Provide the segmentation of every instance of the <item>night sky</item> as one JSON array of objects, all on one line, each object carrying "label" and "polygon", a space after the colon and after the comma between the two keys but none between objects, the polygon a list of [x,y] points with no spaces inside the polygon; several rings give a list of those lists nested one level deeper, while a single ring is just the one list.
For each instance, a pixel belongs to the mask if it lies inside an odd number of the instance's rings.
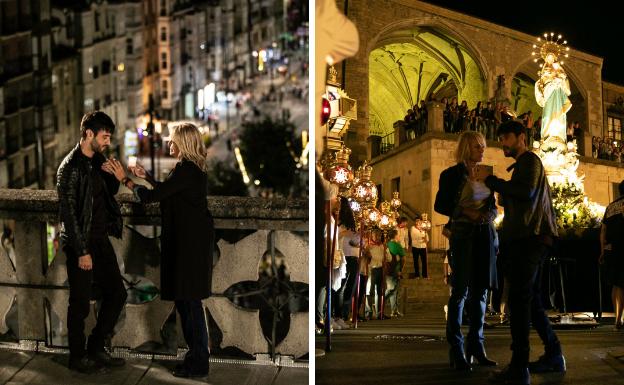
[{"label": "night sky", "polygon": [[584,2],[569,1],[565,2],[544,0],[540,1],[495,1],[455,0],[426,0],[425,2],[470,15],[510,28],[533,35],[536,37],[546,32],[562,33],[571,48],[603,58],[603,80],[624,86],[624,19],[621,13],[609,5],[614,3],[600,1]]}]

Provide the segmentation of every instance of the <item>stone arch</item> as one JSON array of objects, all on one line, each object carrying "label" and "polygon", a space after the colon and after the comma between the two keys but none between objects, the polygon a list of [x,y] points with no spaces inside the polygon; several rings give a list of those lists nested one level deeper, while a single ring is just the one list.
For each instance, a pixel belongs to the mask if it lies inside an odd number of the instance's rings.
[{"label": "stone arch", "polygon": [[[484,55],[474,43],[447,21],[437,17],[426,16],[394,22],[386,26],[369,41],[364,52],[364,62],[368,69],[368,121],[374,120],[383,122],[386,132],[392,130],[392,123],[403,118],[406,111],[421,100],[426,100],[427,95],[438,92],[450,83],[454,85],[460,97],[467,99],[471,108],[479,101],[488,99],[492,81],[489,68]],[[380,85],[379,94],[373,94],[375,88]],[[444,76],[444,81],[440,82],[440,76]],[[421,90],[421,77],[423,81]]]},{"label": "stone arch", "polygon": [[439,30],[455,39],[467,48],[472,57],[475,58],[485,82],[488,90],[491,89],[492,81],[490,74],[490,70],[485,57],[477,45],[473,44],[471,40],[462,31],[458,30],[456,26],[437,16],[423,16],[423,17],[408,19],[391,23],[386,26],[370,40],[366,46],[366,61],[368,61],[369,54],[375,49],[382,45],[384,36],[388,35],[395,31],[403,30],[415,27],[431,27]]}]

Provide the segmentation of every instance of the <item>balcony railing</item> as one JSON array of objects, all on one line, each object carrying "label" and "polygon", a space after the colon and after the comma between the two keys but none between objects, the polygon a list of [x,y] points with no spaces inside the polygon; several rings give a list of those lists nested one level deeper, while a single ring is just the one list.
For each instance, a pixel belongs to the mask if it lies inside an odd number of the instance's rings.
[{"label": "balcony railing", "polygon": [[[237,351],[243,356],[271,354],[275,362],[284,362],[284,356],[300,357],[308,353],[308,315],[307,311],[308,269],[308,216],[307,200],[218,197],[208,197],[208,206],[214,218],[217,240],[212,282],[212,296],[202,302],[208,313],[210,338],[213,354]],[[36,346],[38,350],[67,346],[67,309],[69,297],[66,268],[66,257],[58,245],[53,229],[57,227],[58,201],[56,191],[0,189],[0,219],[15,221],[12,230],[14,242],[0,248],[0,319],[0,325],[9,325],[14,336],[13,342],[17,347]],[[173,303],[160,300],[158,294],[160,262],[158,238],[160,217],[158,204],[141,205],[135,202],[130,194],[119,194],[117,198],[121,205],[124,227],[122,240],[110,238],[127,281],[128,301],[111,342],[113,350],[176,356],[181,334],[174,321],[170,324]]]}]

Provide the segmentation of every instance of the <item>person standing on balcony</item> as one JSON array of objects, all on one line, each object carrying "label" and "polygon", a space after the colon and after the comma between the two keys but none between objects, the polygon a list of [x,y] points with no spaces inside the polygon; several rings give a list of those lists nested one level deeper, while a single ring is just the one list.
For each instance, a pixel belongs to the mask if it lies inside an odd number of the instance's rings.
[{"label": "person standing on balcony", "polygon": [[[478,164],[482,162],[486,143],[485,138],[481,133],[473,131],[465,131],[459,137],[456,155],[457,164],[448,168],[441,173],[434,207],[435,211],[450,218],[450,249],[449,262],[452,272],[450,277],[451,293],[448,303],[448,314],[446,328],[446,336],[450,346],[449,355],[450,363],[456,370],[472,371],[471,362],[473,356],[481,366],[493,366],[497,364],[486,356],[484,345],[484,321],[488,289],[497,287],[496,253],[496,232],[492,223],[497,214],[493,191],[483,183],[487,171]],[[464,357],[464,339],[461,328],[464,305],[466,301],[470,327],[467,337],[466,352]]]},{"label": "person standing on balcony", "polygon": [[[501,234],[501,256],[504,260],[505,275],[509,284],[509,300],[512,358],[509,366],[491,377],[491,381],[498,383],[530,384],[530,373],[565,372],[566,366],[560,343],[545,312],[541,299],[541,273],[543,265],[558,234],[555,214],[549,186],[544,167],[539,157],[526,147],[526,128],[520,121],[510,120],[500,125],[497,133],[503,146],[504,156],[514,158],[516,162],[507,169],[513,171],[511,179],[507,181],[492,175],[486,176],[485,186],[501,195],[505,212]],[[529,334],[531,325],[535,328],[545,347],[545,352],[537,361],[529,363]]]},{"label": "person standing on balcony", "polygon": [[160,202],[162,232],[161,237],[161,296],[163,300],[173,301],[180,316],[183,334],[189,349],[182,363],[178,364],[173,371],[175,377],[206,377],[209,372],[209,357],[207,324],[202,300],[211,296],[212,264],[212,254],[214,246],[214,229],[212,216],[207,206],[207,178],[206,149],[200,133],[196,126],[190,123],[182,123],[173,127],[170,143],[170,155],[179,160],[164,182],[155,182],[149,179],[144,169],[140,165],[130,169],[136,177],[146,179],[154,188],[149,190],[144,186],[136,185],[128,178],[122,165],[114,159],[109,162],[116,178],[133,192],[142,203]]},{"label": "person standing on balcony", "polygon": [[[61,228],[60,236],[67,259],[67,271],[70,290],[67,322],[70,354],[69,368],[84,373],[101,372],[104,366],[121,366],[125,363],[124,359],[111,357],[104,349],[105,341],[111,334],[126,301],[127,295],[114,251],[108,236],[122,237],[122,219],[119,206],[114,197],[119,188],[119,182],[108,171],[106,159],[103,154],[110,145],[115,126],[111,118],[100,110],[84,114],[81,123],[81,140],[62,161],[57,174],[57,187]],[[97,322],[90,335],[85,349],[84,321],[89,313],[93,285],[101,289],[102,301],[97,317]]]}]

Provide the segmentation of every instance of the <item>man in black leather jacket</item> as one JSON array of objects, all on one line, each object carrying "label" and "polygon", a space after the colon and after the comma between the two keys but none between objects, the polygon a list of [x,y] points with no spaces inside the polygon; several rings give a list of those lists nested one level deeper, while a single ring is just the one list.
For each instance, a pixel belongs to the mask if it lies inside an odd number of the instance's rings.
[{"label": "man in black leather jacket", "polygon": [[[555,214],[553,209],[550,191],[544,168],[539,157],[528,149],[525,143],[526,129],[520,121],[510,120],[500,125],[497,133],[502,143],[505,156],[512,157],[517,161],[508,170],[514,169],[509,182],[492,175],[486,178],[485,183],[489,188],[501,194],[504,208],[504,216],[501,237],[501,256],[505,261],[506,269],[505,273],[509,281],[509,298],[512,359],[508,367],[491,378],[492,382],[520,384],[530,384],[530,373],[564,372],[566,368],[559,341],[546,315],[541,301],[540,286],[540,271],[554,239],[558,235]],[[545,353],[538,361],[529,363],[529,339],[530,323],[536,329],[545,346]]]},{"label": "man in black leather jacket", "polygon": [[[57,187],[63,249],[67,257],[67,269],[70,292],[67,322],[70,353],[69,368],[85,373],[100,372],[104,366],[122,366],[125,360],[111,357],[104,349],[105,339],[111,334],[123,307],[127,296],[115,254],[108,236],[121,237],[122,221],[119,205],[114,197],[120,186],[112,172],[103,153],[110,144],[110,138],[115,129],[114,121],[102,111],[86,113],[81,122],[82,139],[62,162],[57,172]],[[101,289],[102,299],[96,325],[92,331],[85,350],[84,319],[88,317],[93,284]]]}]

